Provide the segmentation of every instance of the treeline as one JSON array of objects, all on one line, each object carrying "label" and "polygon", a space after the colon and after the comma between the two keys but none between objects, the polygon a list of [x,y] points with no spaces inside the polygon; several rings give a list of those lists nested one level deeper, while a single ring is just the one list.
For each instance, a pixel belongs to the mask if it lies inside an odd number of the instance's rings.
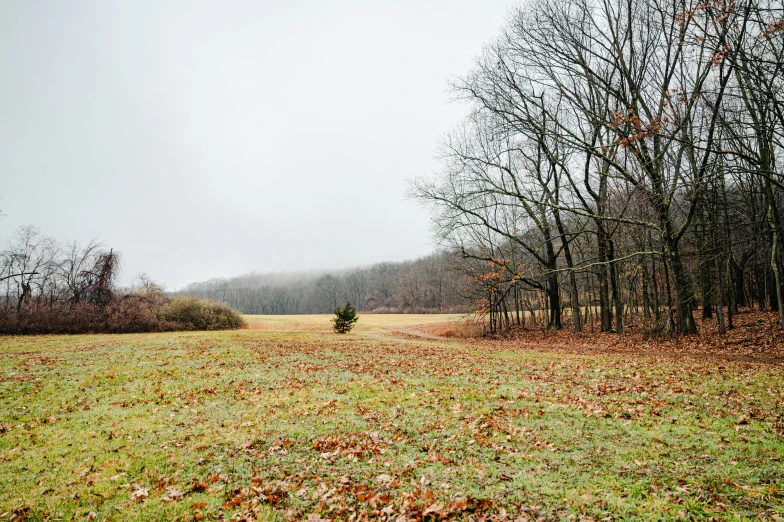
[{"label": "treeline", "polygon": [[733,326],[733,316],[745,306],[778,311],[784,326],[784,288],[782,284],[782,238],[784,131],[784,5],[780,1],[668,0],[533,0],[513,11],[500,37],[485,48],[472,73],[453,82],[455,93],[471,105],[470,116],[445,139],[441,152],[441,167],[435,176],[414,180],[411,193],[431,207],[445,245],[475,261],[464,266],[473,276],[494,332],[535,317],[536,309],[551,329],[567,324],[577,333],[587,324],[621,334],[628,325],[641,325],[648,333],[693,333],[697,330],[696,314],[715,319],[720,333]]},{"label": "treeline", "polygon": [[241,328],[244,323],[242,317],[224,304],[183,297],[171,297],[146,277],[141,277],[133,289],[118,289],[116,283],[120,261],[118,253],[93,242],[85,246],[74,243],[64,246],[40,233],[35,227],[22,227],[0,253],[0,334],[85,333],[116,333],[184,330],[211,330]]},{"label": "treeline", "polygon": [[183,290],[183,294],[223,302],[236,309],[248,314],[301,314],[328,313],[350,301],[360,312],[391,313],[437,313],[468,311],[471,280],[457,270],[461,265],[462,256],[440,252],[413,261],[380,263],[369,267],[338,271],[277,274],[250,274],[227,279],[214,279],[204,282],[190,284]]}]

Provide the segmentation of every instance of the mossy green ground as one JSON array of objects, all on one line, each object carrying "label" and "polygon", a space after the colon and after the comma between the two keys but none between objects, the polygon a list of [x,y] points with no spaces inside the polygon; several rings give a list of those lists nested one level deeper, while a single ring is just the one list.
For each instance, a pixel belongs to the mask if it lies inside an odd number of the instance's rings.
[{"label": "mossy green ground", "polygon": [[490,513],[532,517],[641,520],[781,518],[784,514],[784,399],[782,366],[611,355],[571,355],[522,350],[511,344],[401,338],[387,328],[446,319],[442,316],[363,316],[355,332],[342,336],[329,332],[327,316],[306,318],[255,318],[256,330],[122,335],[0,337],[0,519],[213,520],[247,512],[263,518],[349,518],[353,516],[467,517]]}]

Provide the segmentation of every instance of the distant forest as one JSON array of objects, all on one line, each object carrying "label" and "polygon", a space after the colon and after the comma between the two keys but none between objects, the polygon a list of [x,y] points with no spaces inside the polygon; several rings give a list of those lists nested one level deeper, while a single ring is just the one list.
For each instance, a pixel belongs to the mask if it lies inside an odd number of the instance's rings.
[{"label": "distant forest", "polygon": [[253,273],[230,278],[221,278],[190,284],[181,292],[188,295],[227,303],[233,308],[247,314],[269,314],[273,315],[327,313],[349,301],[361,312],[388,313],[434,313],[467,312],[471,304],[471,279],[461,267],[461,257],[441,251],[412,261],[378,263],[373,266],[342,270],[263,274]]}]

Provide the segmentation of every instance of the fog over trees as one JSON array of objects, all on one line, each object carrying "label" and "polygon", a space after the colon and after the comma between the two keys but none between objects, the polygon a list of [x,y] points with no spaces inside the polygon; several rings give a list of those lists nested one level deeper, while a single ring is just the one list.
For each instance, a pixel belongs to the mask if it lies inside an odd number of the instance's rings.
[{"label": "fog over trees", "polygon": [[248,314],[295,314],[328,313],[350,301],[360,312],[393,313],[430,313],[467,311],[471,302],[471,279],[461,272],[461,257],[440,252],[413,261],[380,263],[369,267],[342,270],[263,274],[249,274],[226,279],[222,278],[188,285],[182,293],[224,302],[236,309]]}]

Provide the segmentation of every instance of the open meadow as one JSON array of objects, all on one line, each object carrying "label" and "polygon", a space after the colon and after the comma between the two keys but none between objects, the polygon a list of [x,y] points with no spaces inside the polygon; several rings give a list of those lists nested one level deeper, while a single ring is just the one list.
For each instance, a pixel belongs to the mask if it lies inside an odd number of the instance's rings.
[{"label": "open meadow", "polygon": [[550,520],[781,519],[784,515],[784,368],[781,364],[536,350],[508,341],[445,339],[430,334],[416,335],[418,325],[458,320],[460,316],[363,315],[354,331],[344,336],[330,332],[328,316],[248,316],[249,328],[236,331],[101,335],[0,337],[0,520],[132,520],[439,519]]}]

